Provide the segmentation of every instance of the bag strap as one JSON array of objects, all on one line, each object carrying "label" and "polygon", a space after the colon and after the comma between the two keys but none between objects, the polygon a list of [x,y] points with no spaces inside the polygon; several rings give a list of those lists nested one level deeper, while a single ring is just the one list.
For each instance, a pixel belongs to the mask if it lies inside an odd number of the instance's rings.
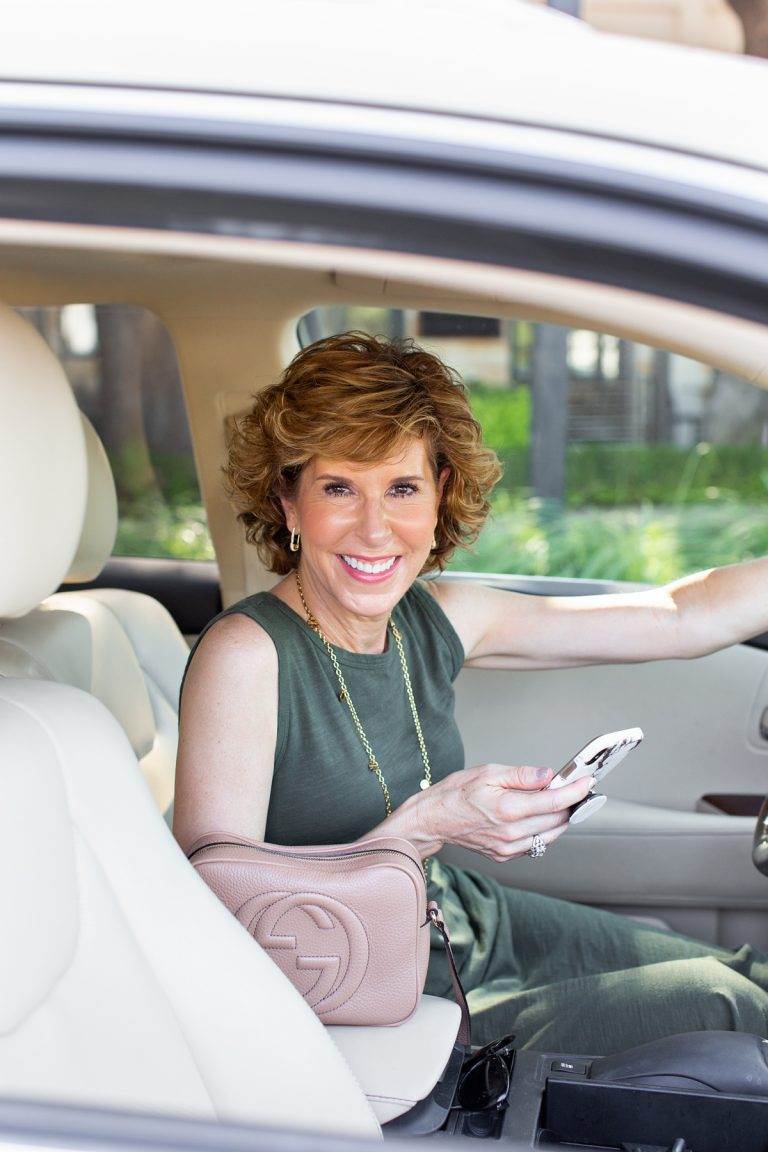
[{"label": "bag strap", "polygon": [[464,1045],[471,1047],[471,1021],[467,1002],[455,962],[448,931],[443,919],[439,906],[436,901],[430,900],[427,906],[427,914],[428,918],[440,934],[446,951],[455,998],[461,1011],[461,1023],[457,1036],[457,1040]]}]

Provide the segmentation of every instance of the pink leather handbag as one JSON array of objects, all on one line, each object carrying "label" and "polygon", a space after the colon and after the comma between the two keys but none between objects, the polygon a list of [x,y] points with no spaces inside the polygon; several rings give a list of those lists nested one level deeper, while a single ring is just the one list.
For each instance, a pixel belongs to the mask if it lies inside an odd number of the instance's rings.
[{"label": "pink leather handbag", "polygon": [[[424,986],[429,959],[431,922],[439,929],[447,948],[453,977],[455,970],[446,931],[436,902],[429,902],[420,857],[409,841],[393,837],[379,837],[344,845],[282,846],[267,844],[227,834],[209,834],[193,843],[187,855],[198,873],[289,978],[325,1025],[397,1025],[415,1013]],[[461,990],[462,1031],[468,1033],[468,1015]]]}]

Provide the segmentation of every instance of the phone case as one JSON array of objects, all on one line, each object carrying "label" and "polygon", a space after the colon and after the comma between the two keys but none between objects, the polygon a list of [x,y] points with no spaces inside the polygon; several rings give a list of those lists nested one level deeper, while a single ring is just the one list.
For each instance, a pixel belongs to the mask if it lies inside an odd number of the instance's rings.
[{"label": "phone case", "polygon": [[548,788],[557,788],[587,776],[593,776],[599,782],[643,740],[643,733],[639,726],[601,735],[595,738],[582,748],[557,774],[549,784]]},{"label": "phone case", "polygon": [[[644,734],[639,726],[598,736],[582,748],[560,771],[550,783],[549,788],[558,788],[589,775],[600,781],[641,742]],[[606,803],[607,797],[591,790],[586,797],[570,809],[569,824],[577,824],[596,812]]]}]

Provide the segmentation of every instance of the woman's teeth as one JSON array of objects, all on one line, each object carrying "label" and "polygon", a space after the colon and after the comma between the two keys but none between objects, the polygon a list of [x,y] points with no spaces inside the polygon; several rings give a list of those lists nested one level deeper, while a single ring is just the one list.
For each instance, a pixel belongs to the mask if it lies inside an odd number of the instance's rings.
[{"label": "woman's teeth", "polygon": [[353,568],[369,574],[378,574],[391,568],[397,558],[395,555],[384,561],[373,563],[368,563],[342,553],[342,557],[349,566]]}]

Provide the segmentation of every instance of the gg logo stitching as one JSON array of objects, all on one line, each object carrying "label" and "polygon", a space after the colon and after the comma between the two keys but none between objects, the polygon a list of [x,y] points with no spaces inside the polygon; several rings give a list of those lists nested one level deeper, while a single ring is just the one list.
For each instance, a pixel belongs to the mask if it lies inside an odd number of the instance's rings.
[{"label": "gg logo stitching", "polygon": [[302,993],[308,1004],[322,1014],[332,1011],[351,998],[361,983],[368,964],[369,950],[365,929],[356,914],[344,904],[326,895],[314,893],[281,893],[267,892],[246,902],[238,912],[238,918]]}]

